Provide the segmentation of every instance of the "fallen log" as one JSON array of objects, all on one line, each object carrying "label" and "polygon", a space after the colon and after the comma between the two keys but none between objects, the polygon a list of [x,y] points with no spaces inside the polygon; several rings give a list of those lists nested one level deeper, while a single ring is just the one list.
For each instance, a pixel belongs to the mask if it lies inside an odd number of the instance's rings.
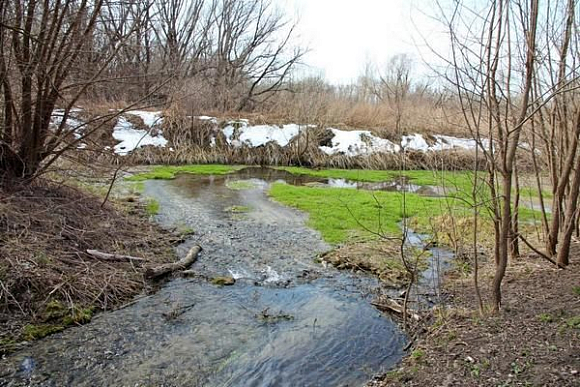
[{"label": "fallen log", "polygon": [[[379,309],[379,310],[393,312],[402,315],[405,313],[403,305],[394,300],[390,298],[383,297],[378,301],[374,301],[370,303]],[[407,308],[406,314],[414,320],[416,321],[420,321],[421,317],[416,313],[408,309]]]},{"label": "fallen log", "polygon": [[191,248],[186,256],[182,259],[177,262],[170,263],[161,265],[156,267],[148,268],[145,273],[145,277],[149,279],[157,279],[163,276],[179,270],[185,270],[195,262],[199,253],[202,249],[200,245],[196,245]]},{"label": "fallen log", "polygon": [[89,249],[85,251],[90,255],[98,259],[109,261],[115,261],[120,262],[118,261],[129,262],[142,262],[145,260],[142,258],[132,256],[106,253],[96,250]]}]

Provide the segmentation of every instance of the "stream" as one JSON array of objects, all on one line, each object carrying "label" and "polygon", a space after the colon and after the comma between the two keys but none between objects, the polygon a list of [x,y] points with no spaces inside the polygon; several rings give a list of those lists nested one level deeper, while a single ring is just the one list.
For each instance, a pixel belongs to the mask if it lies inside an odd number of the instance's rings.
[{"label": "stream", "polygon": [[[170,181],[153,180],[145,183],[145,195],[160,201],[160,212],[156,220],[167,227],[188,227],[196,231],[192,238],[178,248],[181,257],[194,244],[200,244],[204,249],[192,268],[199,277],[173,279],[154,294],[140,299],[126,308],[99,314],[87,325],[71,328],[36,342],[3,360],[0,366],[0,386],[362,386],[375,375],[391,368],[401,359],[406,339],[395,323],[369,304],[379,284],[370,276],[343,272],[314,262],[315,255],[329,249],[317,232],[305,227],[305,214],[270,201],[265,193],[269,182],[283,180],[290,184],[350,184],[306,177],[278,176],[282,171],[248,169],[227,176],[199,176],[183,174]],[[207,279],[217,276],[233,276],[236,280],[235,285],[222,287],[211,284]],[[227,188],[229,183],[238,180],[250,180],[253,188],[240,190]],[[231,208],[249,208],[248,213],[235,213]]]}]

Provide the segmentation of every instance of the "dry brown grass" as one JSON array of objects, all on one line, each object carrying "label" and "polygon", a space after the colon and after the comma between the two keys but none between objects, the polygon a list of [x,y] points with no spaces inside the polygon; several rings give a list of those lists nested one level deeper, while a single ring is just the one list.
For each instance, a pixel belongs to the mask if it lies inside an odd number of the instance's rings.
[{"label": "dry brown grass", "polygon": [[[175,103],[164,111],[164,118],[161,128],[170,145],[166,148],[145,147],[132,152],[128,157],[119,157],[111,151],[103,151],[106,146],[112,148],[115,143],[112,132],[115,120],[99,126],[87,142],[88,148],[68,154],[84,164],[98,162],[132,165],[147,164],[207,164],[211,163],[259,165],[294,165],[318,168],[400,169],[402,165],[401,154],[375,154],[364,156],[327,155],[319,149],[319,145],[328,145],[328,127],[333,126],[345,129],[366,128],[385,138],[398,142],[401,138],[389,128],[388,120],[393,120],[393,113],[387,106],[377,107],[362,103],[344,107],[343,117],[346,122],[330,125],[325,117],[309,118],[305,115],[285,116],[277,109],[274,114],[258,114],[232,113],[219,116],[219,123],[197,119],[188,114]],[[221,130],[227,121],[246,117],[253,124],[281,124],[291,122],[316,122],[316,127],[303,132],[283,148],[273,142],[257,148],[228,146],[226,139]],[[475,152],[457,149],[448,151],[430,152],[410,151],[406,153],[405,167],[410,169],[464,170],[474,168]],[[419,104],[413,109],[422,110],[425,114],[407,112],[406,116],[429,123],[430,127],[422,126],[423,130],[408,130],[409,133],[422,132],[429,143],[432,133],[443,133],[468,136],[465,132],[450,130],[458,126],[443,126],[448,119],[433,119],[423,105]],[[530,152],[520,151],[518,155],[518,168],[522,171],[532,171]],[[86,118],[109,112],[106,106],[83,113]],[[127,115],[136,128],[147,129],[139,117]],[[93,125],[100,125],[97,119]],[[482,161],[479,168],[485,167]],[[211,145],[215,138],[215,146]]]},{"label": "dry brown grass", "polygon": [[[86,308],[108,310],[128,300],[148,287],[143,278],[145,266],[174,259],[173,251],[167,233],[137,214],[142,212],[135,206],[128,214],[108,204],[101,208],[102,200],[79,190],[47,181],[39,181],[30,186],[0,191],[0,326],[0,338],[6,334],[15,335],[24,324],[42,322],[46,320],[47,307],[55,302],[71,311]],[[87,248],[113,253],[121,253],[145,258],[145,265],[137,265],[126,262],[110,262],[97,260],[86,253]]]}]

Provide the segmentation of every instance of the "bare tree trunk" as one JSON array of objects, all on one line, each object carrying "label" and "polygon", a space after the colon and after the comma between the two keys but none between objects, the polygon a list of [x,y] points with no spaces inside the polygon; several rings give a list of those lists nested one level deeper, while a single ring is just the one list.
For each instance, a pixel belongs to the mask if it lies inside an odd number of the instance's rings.
[{"label": "bare tree trunk", "polygon": [[515,188],[512,221],[512,227],[510,239],[510,255],[511,259],[517,259],[520,257],[519,244],[519,214],[520,190],[519,179],[517,167],[516,165],[514,168]]}]

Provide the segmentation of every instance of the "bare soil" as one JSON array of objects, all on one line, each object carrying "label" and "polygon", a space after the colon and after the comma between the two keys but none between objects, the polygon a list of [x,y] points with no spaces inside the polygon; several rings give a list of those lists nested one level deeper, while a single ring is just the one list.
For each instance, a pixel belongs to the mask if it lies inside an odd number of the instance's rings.
[{"label": "bare soil", "polygon": [[[579,249],[576,245],[573,262],[566,270],[557,269],[538,257],[529,257],[510,263],[503,287],[503,307],[500,315],[493,315],[486,310],[483,316],[478,313],[471,278],[452,278],[446,282],[447,305],[436,308],[426,326],[418,330],[417,341],[400,368],[369,384],[369,386],[580,386],[580,274]],[[489,264],[481,274],[482,290],[485,297],[490,294],[488,286],[491,282],[493,265]]]},{"label": "bare soil", "polygon": [[[172,245],[176,238],[146,219],[142,204],[135,200],[122,206],[109,203],[102,205],[102,199],[77,189],[47,181],[40,181],[29,186],[0,191],[0,353],[16,349],[20,341],[34,339],[63,329],[67,326],[88,322],[95,311],[112,309],[151,287],[143,278],[147,266],[174,260]],[[124,254],[144,258],[144,263],[113,262],[96,259],[85,252],[88,248],[110,253]]]}]

